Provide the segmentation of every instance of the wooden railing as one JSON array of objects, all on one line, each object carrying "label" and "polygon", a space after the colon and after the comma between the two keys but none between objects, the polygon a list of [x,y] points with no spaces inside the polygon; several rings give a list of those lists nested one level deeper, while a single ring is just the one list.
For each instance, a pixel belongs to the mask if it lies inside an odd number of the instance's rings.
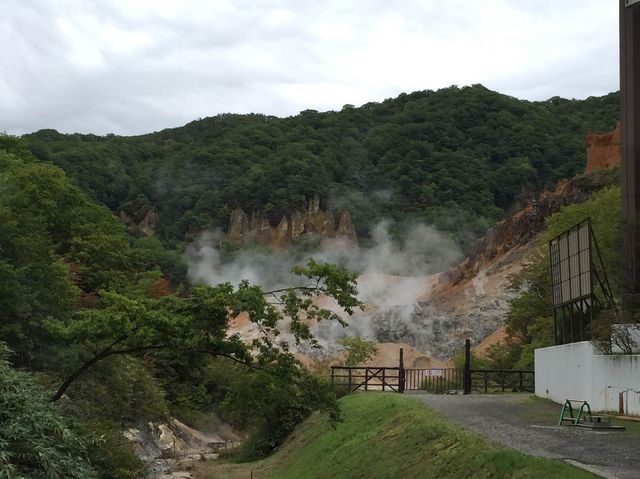
[{"label": "wooden railing", "polygon": [[[345,392],[362,391],[390,391],[397,392],[421,390],[436,394],[457,391],[465,391],[465,370],[452,368],[408,369],[402,370],[398,367],[363,367],[331,366],[331,381],[334,387],[341,389]],[[491,393],[498,392],[534,392],[534,370],[527,370],[471,369],[470,374],[470,381],[469,392]]]},{"label": "wooden railing", "polygon": [[535,392],[535,375],[533,370],[513,370],[491,369],[479,369],[477,370],[471,369],[471,390],[484,393],[513,391],[514,392]]},{"label": "wooden railing", "polygon": [[469,394],[473,391],[482,393],[503,392],[534,392],[534,370],[479,369],[470,369],[470,343],[468,339],[465,343],[465,365],[464,369],[456,368],[445,368],[405,369],[403,361],[403,349],[399,350],[399,367],[344,366],[331,366],[331,383],[337,391],[346,393],[361,390],[366,391],[373,390],[398,392],[423,390],[433,393],[445,393],[451,391],[461,391],[465,394]]},{"label": "wooden railing", "polygon": [[334,388],[340,389],[344,389],[348,392],[360,390],[368,391],[373,390],[400,392],[404,392],[404,380],[403,382],[404,369],[397,367],[363,367],[331,366],[331,381]]}]

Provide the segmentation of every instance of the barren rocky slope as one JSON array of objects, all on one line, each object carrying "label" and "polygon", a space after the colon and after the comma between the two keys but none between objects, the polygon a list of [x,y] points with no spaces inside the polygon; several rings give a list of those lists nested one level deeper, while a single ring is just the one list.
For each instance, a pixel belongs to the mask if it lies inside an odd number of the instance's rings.
[{"label": "barren rocky slope", "polygon": [[387,278],[390,283],[419,281],[420,288],[415,288],[420,294],[413,300],[406,298],[396,304],[370,305],[351,322],[356,323],[361,321],[369,324],[374,338],[380,341],[405,342],[428,356],[440,359],[447,359],[461,349],[465,338],[469,338],[484,351],[489,344],[504,338],[500,331],[504,323],[510,300],[520,294],[510,288],[511,277],[521,271],[536,252],[546,218],[566,205],[584,201],[592,191],[612,182],[616,172],[612,170],[588,175],[580,175],[571,180],[560,182],[553,191],[546,191],[530,202],[524,208],[496,225],[477,243],[468,257],[451,269],[425,278]]}]

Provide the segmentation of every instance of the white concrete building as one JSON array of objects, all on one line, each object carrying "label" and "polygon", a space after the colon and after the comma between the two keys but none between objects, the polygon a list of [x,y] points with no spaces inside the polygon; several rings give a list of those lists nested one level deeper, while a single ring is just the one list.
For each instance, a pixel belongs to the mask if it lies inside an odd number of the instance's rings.
[{"label": "white concrete building", "polygon": [[604,354],[599,351],[588,341],[536,349],[535,354],[535,395],[563,404],[566,399],[583,400],[587,401],[593,411],[603,411],[618,412],[630,415],[640,415],[640,354]]}]

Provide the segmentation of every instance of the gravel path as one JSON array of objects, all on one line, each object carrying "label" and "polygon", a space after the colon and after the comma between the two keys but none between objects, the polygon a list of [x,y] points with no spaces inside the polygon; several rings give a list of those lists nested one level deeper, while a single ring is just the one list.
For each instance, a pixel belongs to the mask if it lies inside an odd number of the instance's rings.
[{"label": "gravel path", "polygon": [[626,431],[594,431],[566,426],[557,426],[561,405],[526,394],[483,395],[475,394],[466,396],[446,395],[414,394],[427,405],[443,414],[460,425],[473,430],[495,442],[532,455],[581,463],[604,477],[624,479],[640,479],[640,423],[631,421],[620,421],[614,420],[613,424],[626,426]]}]

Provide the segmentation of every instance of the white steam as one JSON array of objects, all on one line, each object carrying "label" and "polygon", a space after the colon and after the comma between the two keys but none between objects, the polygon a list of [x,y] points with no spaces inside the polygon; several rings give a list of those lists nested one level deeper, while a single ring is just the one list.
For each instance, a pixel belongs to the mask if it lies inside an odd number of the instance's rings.
[{"label": "white steam", "polygon": [[[334,263],[358,274],[359,299],[366,305],[364,310],[347,319],[350,326],[345,328],[334,322],[325,322],[316,326],[314,333],[323,345],[331,350],[336,339],[347,335],[364,337],[376,340],[406,341],[428,353],[433,341],[431,327],[423,321],[416,321],[416,311],[425,307],[418,304],[419,298],[428,292],[430,275],[447,269],[461,258],[461,252],[452,239],[429,226],[415,225],[408,230],[403,241],[394,242],[389,231],[392,223],[384,220],[373,229],[368,247],[356,247],[340,240],[324,240],[317,249],[300,256],[283,252],[274,252],[256,249],[244,249],[235,253],[232,260],[226,260],[219,247],[224,234],[220,232],[210,232],[203,234],[197,242],[188,248],[189,278],[192,283],[217,284],[223,282],[229,282],[235,285],[244,280],[260,285],[266,290],[277,289],[297,284],[301,281],[289,272],[292,267],[303,262],[305,258],[312,257],[318,261]],[[338,306],[327,300],[322,306],[334,309]]]},{"label": "white steam", "polygon": [[225,234],[218,230],[202,233],[197,242],[187,247],[188,271],[188,278],[192,284],[203,283],[213,285],[227,282],[236,285],[245,279],[252,284],[261,285],[265,290],[278,289],[296,284],[297,278],[291,274],[291,269],[296,263],[290,256],[282,252],[273,252],[262,250],[243,249],[236,252],[232,260],[225,260],[223,253],[218,249]]}]

